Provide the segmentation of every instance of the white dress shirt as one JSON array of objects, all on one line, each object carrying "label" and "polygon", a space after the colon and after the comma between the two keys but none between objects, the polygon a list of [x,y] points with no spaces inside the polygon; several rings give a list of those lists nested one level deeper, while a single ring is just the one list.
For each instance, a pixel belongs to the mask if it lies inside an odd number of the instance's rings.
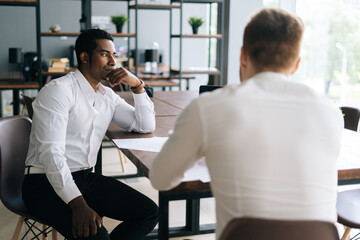
[{"label": "white dress shirt", "polygon": [[70,201],[81,194],[74,182],[71,173],[77,171],[93,167],[96,163],[98,151],[109,124],[112,122],[129,131],[135,131],[143,133],[152,132],[155,128],[155,115],[152,101],[148,97],[146,93],[138,94],[133,94],[135,104],[135,108],[128,104],[111,89],[100,84],[96,92],[78,69],[63,77],[53,80],[43,87],[33,103],[34,112],[28,153],[26,165],[44,169],[47,177],[56,192],[66,204]]},{"label": "white dress shirt", "polygon": [[217,229],[217,239],[230,219],[238,217],[252,217],[274,219],[291,219],[336,221],[337,171],[336,163],[340,150],[340,144],[343,127],[343,118],[339,109],[330,102],[327,98],[316,93],[305,85],[294,83],[281,74],[267,72],[258,74],[241,85],[224,87],[211,93],[202,95],[188,106],[178,118],[174,131],[152,164],[149,174],[152,185],[158,190],[168,190],[178,185],[187,169],[194,165],[198,158],[205,156],[211,178],[211,187],[216,203]]}]

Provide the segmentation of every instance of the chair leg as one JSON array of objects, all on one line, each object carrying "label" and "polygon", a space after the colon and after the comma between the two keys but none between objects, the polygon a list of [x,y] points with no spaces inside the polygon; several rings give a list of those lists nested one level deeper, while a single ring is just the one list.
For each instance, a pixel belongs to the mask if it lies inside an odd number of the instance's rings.
[{"label": "chair leg", "polygon": [[118,149],[119,156],[122,170],[122,172],[125,172],[124,162],[126,162],[126,158],[123,153],[122,153],[120,149]]},{"label": "chair leg", "polygon": [[350,238],[350,236],[351,228],[347,227],[345,227],[345,231],[341,239],[342,240],[349,240]]},{"label": "chair leg", "polygon": [[57,240],[57,232],[53,227],[52,230],[52,240]]},{"label": "chair leg", "polygon": [[[43,234],[41,235],[43,236],[42,239],[44,240],[48,240],[48,239],[47,235]],[[48,226],[43,224],[43,231],[45,231]]]},{"label": "chair leg", "polygon": [[13,235],[12,240],[18,240],[19,238],[20,233],[22,226],[24,222],[24,217],[20,216],[17,224]]}]

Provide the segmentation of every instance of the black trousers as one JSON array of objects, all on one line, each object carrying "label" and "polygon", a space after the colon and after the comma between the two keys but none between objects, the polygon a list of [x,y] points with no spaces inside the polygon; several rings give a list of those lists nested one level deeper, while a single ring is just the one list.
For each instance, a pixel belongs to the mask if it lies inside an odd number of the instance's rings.
[{"label": "black trousers", "polygon": [[[122,221],[109,235],[104,225],[98,229],[98,235],[84,239],[108,240],[106,239],[117,240],[123,239],[128,240],[143,239],[149,232],[153,230],[158,221],[158,206],[149,198],[123,183],[111,177],[108,177],[93,173],[89,170],[86,170],[72,173],[75,182],[89,206],[101,217],[105,216],[114,219]],[[31,174],[25,176],[23,187],[23,198],[26,206],[48,225],[54,228],[67,239],[73,239],[72,232],[72,213],[71,209],[55,192],[49,182],[45,174]],[[76,238],[78,240],[84,238]]]}]

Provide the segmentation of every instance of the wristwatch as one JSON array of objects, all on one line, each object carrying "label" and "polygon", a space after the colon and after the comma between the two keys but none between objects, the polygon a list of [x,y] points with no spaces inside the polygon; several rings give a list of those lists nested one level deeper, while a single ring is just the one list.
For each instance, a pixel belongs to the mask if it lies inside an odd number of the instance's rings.
[{"label": "wristwatch", "polygon": [[131,91],[136,94],[140,93],[140,92],[145,86],[145,84],[142,79],[139,78],[140,82],[141,83],[137,86],[133,87],[131,87]]}]

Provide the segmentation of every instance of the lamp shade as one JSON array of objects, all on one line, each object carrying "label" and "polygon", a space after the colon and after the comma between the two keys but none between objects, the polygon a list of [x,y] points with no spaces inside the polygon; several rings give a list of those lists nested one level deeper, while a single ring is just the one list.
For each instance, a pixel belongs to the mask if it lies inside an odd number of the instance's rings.
[{"label": "lamp shade", "polygon": [[21,48],[9,48],[9,63],[18,64],[24,63],[23,62],[23,49]]}]

